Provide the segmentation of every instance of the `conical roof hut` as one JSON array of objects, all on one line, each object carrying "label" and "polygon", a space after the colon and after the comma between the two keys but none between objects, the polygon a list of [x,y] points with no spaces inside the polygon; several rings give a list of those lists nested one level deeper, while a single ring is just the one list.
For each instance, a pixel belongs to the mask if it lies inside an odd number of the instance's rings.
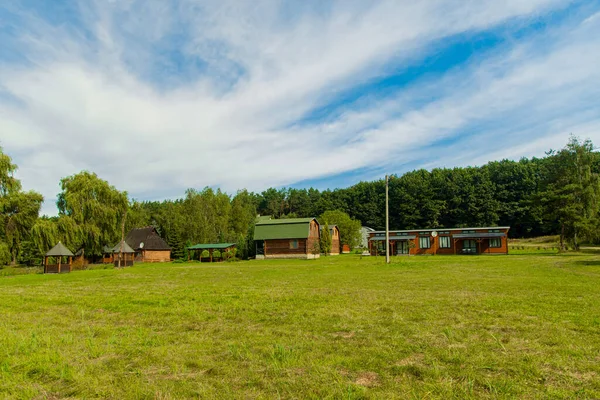
[{"label": "conical roof hut", "polygon": [[121,251],[121,243],[123,243],[123,253],[135,253],[135,252],[126,242],[122,241],[118,243],[112,250],[113,253],[120,253]]},{"label": "conical roof hut", "polygon": [[[58,273],[71,272],[72,266],[72,261],[73,253],[65,246],[60,242],[45,254],[44,261],[44,273]],[[49,257],[53,257],[56,263],[57,264],[48,264]],[[63,263],[63,257],[68,257],[68,263]],[[67,267],[69,268],[63,268],[63,266]]]}]

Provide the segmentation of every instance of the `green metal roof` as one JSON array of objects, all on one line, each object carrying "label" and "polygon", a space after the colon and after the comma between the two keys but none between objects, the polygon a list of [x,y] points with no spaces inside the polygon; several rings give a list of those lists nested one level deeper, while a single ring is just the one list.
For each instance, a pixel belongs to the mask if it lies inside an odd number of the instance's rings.
[{"label": "green metal roof", "polygon": [[262,220],[256,223],[254,235],[254,240],[286,239],[293,239],[308,238],[310,229],[310,224],[315,218],[295,218],[293,219]]},{"label": "green metal roof", "polygon": [[234,246],[236,246],[236,243],[218,243],[216,244],[197,244],[193,246],[188,247],[188,250],[195,250],[214,249],[225,249]]}]

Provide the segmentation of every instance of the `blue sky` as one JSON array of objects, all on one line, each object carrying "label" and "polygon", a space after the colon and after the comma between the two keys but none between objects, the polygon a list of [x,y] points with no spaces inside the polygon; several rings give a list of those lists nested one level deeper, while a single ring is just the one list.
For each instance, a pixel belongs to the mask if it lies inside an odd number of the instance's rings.
[{"label": "blue sky", "polygon": [[412,169],[480,165],[492,160],[542,156],[547,149],[563,147],[571,133],[600,143],[600,1],[519,0],[466,2],[461,0],[381,1],[320,1],[126,0],[12,0],[0,2],[0,144],[19,166],[18,176],[26,189],[39,190],[46,198],[43,212],[54,215],[60,178],[85,170],[93,171],[137,200],[181,197],[186,188],[219,187],[231,193],[241,188],[259,191],[272,186],[335,188]]}]

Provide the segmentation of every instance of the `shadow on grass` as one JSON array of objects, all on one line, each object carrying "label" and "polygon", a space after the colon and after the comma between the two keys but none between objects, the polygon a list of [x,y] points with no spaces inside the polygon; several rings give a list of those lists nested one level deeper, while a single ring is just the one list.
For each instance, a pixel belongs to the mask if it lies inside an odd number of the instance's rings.
[{"label": "shadow on grass", "polygon": [[600,260],[581,260],[577,261],[574,261],[575,264],[579,266],[594,266],[599,267],[600,265]]}]

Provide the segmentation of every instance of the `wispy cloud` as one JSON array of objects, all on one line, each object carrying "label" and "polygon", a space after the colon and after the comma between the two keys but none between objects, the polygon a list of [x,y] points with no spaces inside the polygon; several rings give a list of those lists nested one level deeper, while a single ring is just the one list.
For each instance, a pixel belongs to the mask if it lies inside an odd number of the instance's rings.
[{"label": "wispy cloud", "polygon": [[[26,187],[41,190],[48,200],[45,210],[51,213],[60,178],[88,168],[139,199],[179,196],[186,187],[218,186],[230,191],[244,187],[256,190],[347,173],[352,171],[457,165],[519,155],[521,146],[534,155],[547,148],[545,139],[585,126],[591,137],[600,120],[594,104],[598,104],[600,21],[592,16],[594,8],[554,0],[465,2],[448,0],[363,2],[195,1],[97,1],[55,11],[23,8],[13,3],[0,11],[7,25],[0,27],[0,38],[9,45],[0,52],[0,142],[22,167],[19,173]],[[483,32],[516,37],[473,53],[464,63],[448,64],[445,72],[419,76],[382,97],[372,83],[415,65],[462,34],[465,40]],[[337,112],[307,121],[306,116],[335,102]],[[358,101],[339,102],[340,95],[359,87]],[[10,57],[3,51],[17,52],[19,57]],[[553,22],[538,29],[535,24]]]}]

